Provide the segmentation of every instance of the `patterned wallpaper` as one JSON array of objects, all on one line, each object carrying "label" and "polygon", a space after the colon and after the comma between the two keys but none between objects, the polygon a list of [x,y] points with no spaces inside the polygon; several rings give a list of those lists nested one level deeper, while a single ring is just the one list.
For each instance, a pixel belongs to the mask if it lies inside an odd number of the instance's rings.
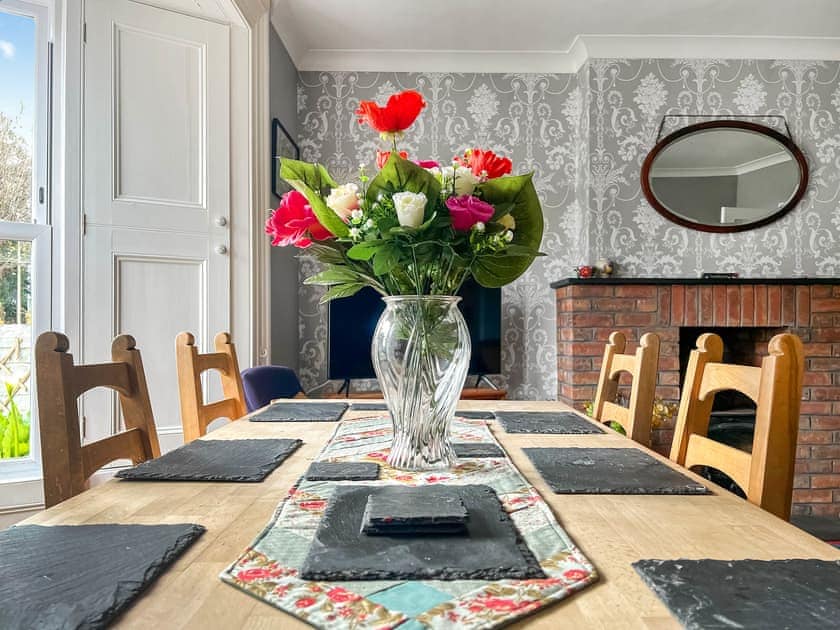
[{"label": "patterned wallpaper", "polygon": [[[727,60],[713,59],[637,60],[598,59],[589,61],[590,123],[590,182],[588,224],[592,261],[603,255],[617,261],[624,276],[698,276],[705,271],[735,271],[751,277],[836,275],[840,270],[840,62]],[[736,234],[708,234],[685,229],[665,220],[647,204],[640,187],[641,163],[654,143],[662,115],[678,113],[735,117],[746,115],[784,115],[792,134],[808,160],[811,176],[805,199],[786,217],[764,228]]]},{"label": "patterned wallpaper", "polygon": [[[592,59],[576,74],[502,74],[301,72],[298,87],[298,133],[304,159],[323,162],[338,180],[352,179],[359,163],[371,164],[378,138],[358,125],[353,114],[359,100],[383,100],[394,91],[411,88],[423,93],[429,105],[403,142],[410,155],[445,160],[471,146],[489,147],[512,158],[517,172],[533,171],[546,216],[546,231],[542,248],[549,256],[538,260],[527,274],[503,291],[503,374],[498,381],[514,399],[554,399],[556,395],[556,313],[551,281],[571,275],[573,266],[606,257],[617,261],[622,276],[696,276],[705,271],[738,271],[747,276],[835,275],[840,269],[840,63],[732,60],[636,60]],[[805,200],[789,216],[763,229],[732,235],[713,235],[686,230],[658,216],[643,199],[639,181],[641,165],[648,150],[653,146],[663,113],[733,116],[783,114],[811,165],[811,181]],[[300,288],[300,376],[307,390],[325,381],[327,365],[327,309],[318,306],[319,288]],[[314,263],[304,258],[299,265],[301,278],[312,274]]]}]

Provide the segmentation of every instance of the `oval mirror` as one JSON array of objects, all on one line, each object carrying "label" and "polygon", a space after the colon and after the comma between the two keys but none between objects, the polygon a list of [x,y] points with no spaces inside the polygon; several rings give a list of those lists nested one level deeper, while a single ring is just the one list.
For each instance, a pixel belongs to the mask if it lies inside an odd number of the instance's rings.
[{"label": "oval mirror", "polygon": [[802,152],[789,138],[766,126],[744,121],[724,120],[693,124],[675,131],[658,142],[645,159],[641,175],[642,190],[651,206],[671,221],[687,227],[710,232],[736,232],[755,228],[774,221],[795,207],[805,193],[808,179],[808,167]]}]

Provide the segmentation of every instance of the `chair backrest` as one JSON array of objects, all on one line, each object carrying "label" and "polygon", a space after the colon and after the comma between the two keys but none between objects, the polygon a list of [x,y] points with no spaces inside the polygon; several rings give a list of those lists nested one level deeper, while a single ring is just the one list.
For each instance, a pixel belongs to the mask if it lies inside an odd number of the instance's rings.
[{"label": "chair backrest", "polygon": [[[762,360],[761,367],[724,364],[720,362],[723,355],[723,341],[715,334],[702,334],[689,358],[670,457],[674,461],[686,467],[709,466],[726,474],[741,487],[749,501],[784,519],[790,518],[795,459],[804,368],[803,345],[796,335],[786,333],[774,336],[769,343],[769,355]],[[734,389],[748,396],[757,405],[752,452],[743,451],[712,440],[707,437],[710,416],[715,392]]]},{"label": "chair backrest", "polygon": [[[219,332],[214,339],[215,352],[200,354],[195,344],[195,337],[190,332],[181,332],[176,339],[176,352],[182,422],[185,444],[206,434],[207,426],[218,418],[238,419],[247,414],[242,382],[235,349],[228,332]],[[216,370],[220,373],[224,399],[205,404],[201,378],[203,371]]]},{"label": "chair backrest", "polygon": [[[623,333],[616,331],[611,334],[605,348],[593,409],[594,418],[602,422],[616,421],[623,427],[628,437],[646,446],[650,446],[652,421],[660,346],[660,337],[654,333],[646,333],[641,337],[639,346],[634,354],[624,354],[626,347],[626,338]],[[628,407],[621,406],[615,402],[618,390],[619,379],[622,372],[630,373],[632,380]]]},{"label": "chair backrest", "polygon": [[271,403],[273,399],[297,397],[303,393],[302,386],[293,369],[282,366],[268,365],[266,366],[257,366],[245,369],[241,373],[246,403],[248,412],[261,408]]},{"label": "chair backrest", "polygon": [[[67,336],[57,332],[45,332],[38,337],[35,350],[38,405],[46,507],[50,507],[85,490],[89,477],[103,466],[117,459],[130,459],[134,464],[160,456],[160,450],[141,357],[133,337],[126,335],[117,336],[112,343],[112,363],[84,365],[74,365]],[[83,393],[96,387],[106,387],[117,391],[126,430],[109,437],[82,446],[77,401]]]}]

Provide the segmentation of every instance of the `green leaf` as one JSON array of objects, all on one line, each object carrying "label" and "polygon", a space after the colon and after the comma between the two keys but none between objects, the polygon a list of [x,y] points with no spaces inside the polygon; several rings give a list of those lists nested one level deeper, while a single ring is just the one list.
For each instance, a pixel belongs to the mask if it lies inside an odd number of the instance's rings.
[{"label": "green leaf", "polygon": [[[532,181],[533,174],[496,178],[479,185],[477,189],[482,199],[497,207],[513,203],[509,213],[514,217],[516,223],[513,244],[518,247],[512,251],[521,252],[514,255],[491,253],[477,256],[471,265],[471,271],[477,282],[485,287],[500,287],[512,282],[527,270],[535,258],[542,240],[544,225],[541,205]],[[528,248],[523,251],[520,247]]]},{"label": "green leaf", "polygon": [[342,237],[349,235],[349,229],[342,219],[326,205],[324,198],[329,195],[331,189],[338,185],[322,165],[284,158],[280,161],[279,176],[306,197],[315,215],[320,223],[335,236]]},{"label": "green leaf", "polygon": [[304,285],[332,285],[341,284],[349,282],[359,282],[361,279],[359,273],[345,267],[333,266],[304,280]]},{"label": "green leaf", "polygon": [[346,283],[348,284],[337,285],[330,288],[320,300],[319,303],[324,304],[332,300],[352,296],[362,289],[366,285],[362,283]]},{"label": "green leaf", "polygon": [[368,261],[375,255],[379,248],[383,246],[385,242],[382,240],[372,240],[370,241],[366,241],[356,244],[347,251],[347,257],[353,260]]},{"label": "green leaf", "polygon": [[400,249],[398,245],[389,244],[382,247],[377,251],[373,261],[373,270],[375,275],[380,276],[390,273],[399,261],[400,255]]},{"label": "green leaf", "polygon": [[308,255],[313,257],[322,263],[327,264],[342,264],[346,262],[345,255],[342,244],[335,247],[326,244],[316,243],[312,243],[309,247],[304,250],[301,255]]},{"label": "green leaf", "polygon": [[381,194],[392,194],[396,192],[404,192],[424,193],[427,199],[426,210],[427,215],[440,195],[441,188],[440,184],[436,178],[424,169],[410,161],[401,158],[396,152],[392,152],[385,165],[369,184],[366,197],[371,202],[375,201]]}]

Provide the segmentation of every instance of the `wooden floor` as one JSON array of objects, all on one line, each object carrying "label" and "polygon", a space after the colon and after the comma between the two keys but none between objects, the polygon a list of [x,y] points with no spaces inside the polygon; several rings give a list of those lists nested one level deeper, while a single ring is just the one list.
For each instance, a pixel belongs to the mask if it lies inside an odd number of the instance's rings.
[{"label": "wooden floor", "polygon": [[[733,559],[817,558],[840,560],[840,551],[718,488],[713,496],[653,496],[555,495],[549,490],[520,448],[531,446],[599,446],[639,448],[621,435],[508,435],[493,421],[492,429],[521,471],[548,501],[561,524],[598,570],[601,576],[599,583],[513,626],[544,629],[571,628],[679,628],[674,618],[633,572],[631,562],[647,558],[700,558]],[[24,522],[42,524],[123,523],[200,523],[208,530],[115,625],[120,628],[194,628],[200,630],[242,628],[265,630],[309,627],[300,621],[219,581],[218,574],[244,550],[266,523],[295,480],[304,472],[336,427],[334,423],[253,423],[238,421],[213,432],[208,438],[283,437],[302,438],[305,444],[262,484],[217,483],[127,482],[112,480]],[[551,410],[568,409],[559,403],[501,401],[464,403],[462,408]],[[353,416],[369,415],[373,412],[352,412]]]}]

